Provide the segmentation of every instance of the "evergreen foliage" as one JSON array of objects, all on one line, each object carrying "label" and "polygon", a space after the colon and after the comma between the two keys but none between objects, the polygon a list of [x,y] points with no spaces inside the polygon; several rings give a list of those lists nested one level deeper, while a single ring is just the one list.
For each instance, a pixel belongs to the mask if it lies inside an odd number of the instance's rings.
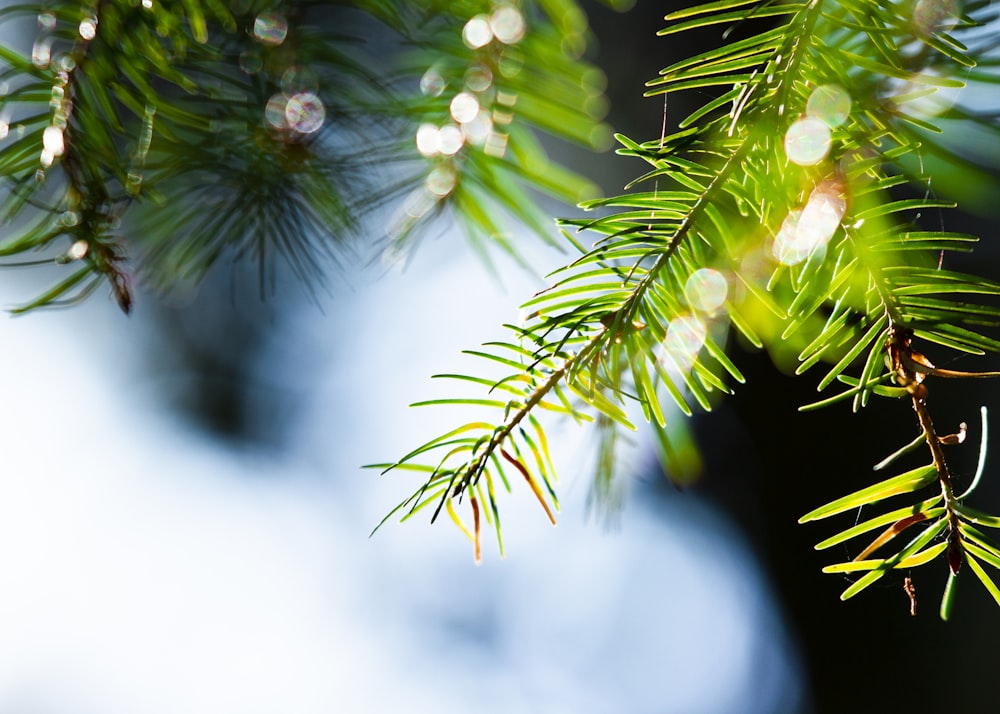
[{"label": "evergreen foliage", "polygon": [[[160,290],[198,279],[223,255],[257,260],[265,291],[273,255],[285,259],[304,281],[315,284],[329,261],[354,250],[350,240],[366,211],[408,193],[389,237],[403,249],[414,229],[448,205],[477,241],[508,245],[500,227],[509,212],[548,238],[548,225],[525,191],[525,185],[573,202],[594,190],[588,181],[546,160],[533,128],[592,147],[610,138],[601,121],[600,73],[578,58],[584,44],[585,19],[576,4],[546,0],[517,8],[488,2],[221,2],[217,0],[118,0],[99,3],[46,2],[8,5],[1,16],[11,31],[26,19],[39,27],[31,48],[0,47],[3,72],[1,174],[11,187],[1,215],[19,229],[0,245],[3,258],[43,251],[32,263],[62,265],[52,287],[16,311],[75,303],[107,281],[126,313],[133,301],[127,264]],[[383,57],[364,40],[369,34],[394,51]],[[480,35],[463,41],[463,27],[474,16]]]},{"label": "evergreen foliage", "polygon": [[[945,458],[945,448],[964,442],[967,427],[942,435],[932,420],[928,394],[948,380],[998,375],[938,368],[918,350],[986,356],[1000,351],[999,283],[951,269],[948,255],[972,250],[977,237],[919,224],[955,205],[932,192],[930,166],[969,166],[939,135],[942,127],[960,122],[996,137],[995,117],[947,98],[949,90],[995,82],[996,44],[983,27],[994,18],[989,2],[780,0],[716,0],[668,14],[661,36],[715,29],[725,42],[666,67],[648,83],[648,96],[694,93],[703,103],[668,131],[644,143],[619,135],[620,154],[645,161],[647,169],[619,196],[594,200],[591,183],[546,159],[535,131],[596,148],[604,143],[600,73],[580,58],[586,36],[585,16],[572,0],[307,2],[107,0],[83,5],[60,2],[9,5],[1,12],[8,28],[27,18],[39,26],[31,50],[3,46],[0,171],[9,188],[0,211],[10,227],[0,246],[7,265],[43,265],[56,272],[53,285],[14,312],[76,303],[106,283],[126,313],[133,303],[132,273],[163,290],[198,279],[224,256],[259,261],[262,292],[276,255],[288,262],[306,284],[321,281],[325,264],[355,250],[352,238],[370,208],[397,200],[387,249],[406,249],[417,229],[445,208],[452,210],[479,251],[493,245],[520,256],[505,227],[512,217],[548,241],[551,233],[530,189],[578,203],[596,217],[563,220],[563,237],[579,254],[523,305],[524,319],[499,340],[469,352],[479,366],[470,373],[438,375],[474,392],[419,404],[477,406],[484,412],[379,469],[415,475],[417,489],[387,517],[446,512],[481,552],[481,531],[490,527],[503,553],[499,492],[523,481],[553,524],[558,505],[546,424],[559,416],[592,423],[601,437],[597,481],[607,491],[621,432],[649,421],[668,466],[678,454],[671,401],[681,413],[707,410],[744,378],[729,354],[735,343],[768,350],[777,362],[819,372],[818,387],[835,393],[804,409],[847,403],[856,411],[877,398],[906,400],[916,412],[920,435],[875,466],[887,471],[910,452],[926,447],[928,461],[816,509],[801,520],[822,519],[895,497],[905,502],[820,542],[819,549],[877,532],[858,557],[825,570],[861,574],[842,594],[848,599],[893,570],[943,561],[950,575],[941,614],[949,612],[954,580],[966,565],[1000,604],[1000,590],[984,566],[1000,569],[1000,549],[981,529],[1000,528],[1000,520],[965,503],[984,472],[986,410],[978,474],[963,490]],[[375,57],[362,37],[376,34],[396,50]]]},{"label": "evergreen foliage", "polygon": [[[433,521],[443,509],[472,540],[479,558],[481,521],[491,522],[500,541],[498,491],[524,479],[550,520],[558,504],[541,415],[550,411],[596,422],[609,449],[619,428],[631,429],[637,415],[651,423],[669,456],[670,438],[665,402],[672,400],[683,413],[711,409],[715,399],[745,379],[726,352],[733,340],[769,350],[779,362],[797,361],[796,373],[820,369],[819,389],[841,388],[805,410],[847,401],[857,411],[876,397],[909,400],[918,418],[920,437],[876,466],[880,472],[908,452],[926,446],[929,461],[803,515],[802,522],[821,519],[897,496],[907,503],[820,542],[819,549],[878,531],[855,560],[830,566],[826,572],[862,574],[841,596],[848,599],[893,570],[944,560],[953,580],[965,563],[1000,604],[1000,591],[983,566],[1000,567],[1000,548],[979,529],[1000,527],[1000,519],[965,505],[975,483],[961,492],[944,456],[945,447],[963,443],[967,427],[949,436],[937,432],[929,408],[930,385],[944,379],[990,377],[998,373],[938,369],[916,349],[917,342],[948,352],[982,355],[997,352],[997,282],[947,269],[949,253],[970,251],[976,237],[918,226],[917,219],[955,206],[935,196],[921,158],[930,151],[960,163],[934,136],[946,121],[979,122],[995,135],[995,125],[961,104],[942,104],[937,92],[993,79],[993,40],[979,31],[993,16],[987,3],[967,3],[962,10],[937,3],[719,1],[692,6],[666,16],[665,36],[718,24],[726,28],[724,45],[665,67],[648,85],[648,96],[700,89],[711,98],[678,123],[676,131],[643,143],[619,135],[620,154],[642,158],[649,166],[624,195],[582,203],[585,210],[611,209],[595,219],[563,221],[580,257],[552,275],[553,285],[525,303],[526,321],[508,327],[508,338],[471,354],[506,370],[501,376],[443,375],[482,387],[487,396],[427,402],[477,404],[493,411],[488,417],[456,427],[385,467],[420,473],[424,484],[396,509],[405,519],[428,507]],[[597,236],[591,247],[579,246],[578,231]],[[458,515],[459,503],[471,514],[471,530]],[[953,590],[950,579],[941,616],[947,615]],[[602,453],[602,469],[614,461]]]}]

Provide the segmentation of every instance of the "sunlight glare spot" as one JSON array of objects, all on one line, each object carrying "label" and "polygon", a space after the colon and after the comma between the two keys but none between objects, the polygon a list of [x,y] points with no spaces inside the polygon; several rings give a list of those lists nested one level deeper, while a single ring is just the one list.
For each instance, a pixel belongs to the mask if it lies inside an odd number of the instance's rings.
[{"label": "sunlight glare spot", "polygon": [[89,245],[86,240],[81,239],[74,242],[67,253],[67,257],[71,260],[79,260],[85,257],[88,251]]},{"label": "sunlight glare spot", "polygon": [[457,182],[457,172],[454,167],[449,164],[443,164],[434,168],[426,178],[425,185],[428,191],[435,196],[439,198],[443,198],[450,194],[454,188]]},{"label": "sunlight glare spot", "polygon": [[818,251],[825,251],[827,245],[837,231],[846,210],[846,201],[827,187],[822,186],[813,191],[806,205],[801,211],[795,209],[789,213],[774,241],[773,250],[774,257],[784,265],[795,265],[805,260]]},{"label": "sunlight glare spot", "polygon": [[5,119],[0,119],[0,140],[6,139],[9,134],[10,125],[8,120],[4,118]]},{"label": "sunlight glare spot", "polygon": [[37,22],[39,30],[43,32],[48,32],[55,28],[57,22],[57,18],[54,14],[47,12],[37,15]]},{"label": "sunlight glare spot", "polygon": [[806,112],[808,116],[820,120],[832,129],[844,123],[849,115],[852,103],[850,96],[843,88],[835,84],[827,84],[816,88],[810,96],[807,102]]},{"label": "sunlight glare spot", "polygon": [[321,128],[325,120],[326,113],[324,103],[313,92],[300,92],[289,97],[286,103],[284,111],[284,118],[288,127],[301,134],[313,134]]},{"label": "sunlight glare spot", "polygon": [[415,138],[418,150],[423,157],[431,157],[437,155],[441,150],[441,142],[440,131],[438,127],[429,123],[425,123],[418,128]]},{"label": "sunlight glare spot", "polygon": [[706,324],[700,319],[692,315],[681,315],[670,321],[668,325],[666,335],[661,346],[661,359],[666,366],[672,366],[681,372],[686,372],[691,368],[704,344],[707,334]]},{"label": "sunlight glare spot", "polygon": [[450,113],[452,118],[460,124],[464,124],[473,120],[479,115],[480,109],[480,105],[478,99],[473,95],[467,92],[461,92],[454,97],[450,104]]},{"label": "sunlight glare spot", "polygon": [[524,18],[520,11],[513,6],[505,5],[495,10],[489,18],[489,27],[495,37],[501,42],[508,45],[516,44],[524,37],[526,29]]},{"label": "sunlight glare spot", "polygon": [[56,126],[50,125],[43,132],[43,150],[50,153],[54,156],[61,156],[65,151],[63,130]]},{"label": "sunlight glare spot", "polygon": [[466,88],[473,92],[484,92],[492,85],[493,79],[492,71],[486,65],[477,65],[472,67],[466,72],[465,79]]},{"label": "sunlight glare spot", "polygon": [[713,313],[722,306],[728,295],[728,283],[724,275],[719,271],[708,268],[702,268],[691,274],[685,283],[684,292],[687,299],[692,308],[708,313]]},{"label": "sunlight glare spot", "polygon": [[446,81],[436,69],[431,68],[426,71],[422,77],[420,83],[420,91],[426,96],[436,97],[442,94],[446,86]]},{"label": "sunlight glare spot", "polygon": [[797,230],[801,215],[801,210],[792,210],[785,219],[774,240],[773,249],[773,256],[783,265],[794,265],[803,261],[808,255],[810,251],[805,249],[797,242]]},{"label": "sunlight glare spot", "polygon": [[288,25],[286,19],[280,13],[272,12],[259,13],[254,22],[253,31],[253,35],[256,40],[262,44],[269,46],[276,46],[282,44],[286,38],[288,29]]},{"label": "sunlight glare spot", "polygon": [[85,18],[80,22],[78,30],[80,37],[86,41],[92,41],[96,35],[98,21],[96,17],[90,16]]},{"label": "sunlight glare spot", "polygon": [[811,166],[816,164],[826,157],[831,147],[831,132],[827,124],[817,118],[807,117],[795,121],[787,130],[784,141],[784,147],[789,160],[800,166]]},{"label": "sunlight glare spot", "polygon": [[48,37],[46,38],[39,38],[34,44],[32,50],[32,61],[35,66],[39,68],[45,68],[49,65],[51,58],[52,38]]},{"label": "sunlight glare spot", "polygon": [[933,86],[935,79],[941,75],[930,69],[913,76],[911,80],[902,82],[898,91],[889,98],[899,105],[906,104],[909,113],[924,117],[934,117],[952,108],[958,100],[962,92],[963,87],[951,87]]},{"label": "sunlight glare spot", "polygon": [[479,146],[485,143],[493,130],[493,124],[487,111],[481,111],[472,120],[462,124],[461,129],[467,141],[472,144]]},{"label": "sunlight glare spot", "polygon": [[465,138],[459,127],[450,123],[440,129],[440,152],[445,155],[454,155],[462,148]]},{"label": "sunlight glare spot", "polygon": [[469,20],[465,25],[462,32],[463,40],[468,47],[472,49],[478,49],[490,43],[493,38],[493,33],[487,15],[477,15]]},{"label": "sunlight glare spot", "polygon": [[153,0],[142,0],[141,4],[143,8],[147,10],[151,10],[153,7]]}]

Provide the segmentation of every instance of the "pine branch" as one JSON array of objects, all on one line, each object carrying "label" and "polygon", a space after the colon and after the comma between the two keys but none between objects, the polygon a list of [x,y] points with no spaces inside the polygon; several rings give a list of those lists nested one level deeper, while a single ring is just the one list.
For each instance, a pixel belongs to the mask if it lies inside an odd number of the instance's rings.
[{"label": "pine branch", "polygon": [[[974,528],[963,495],[957,497],[943,447],[963,442],[965,433],[938,435],[929,411],[925,378],[992,377],[997,373],[940,370],[913,348],[915,338],[974,355],[1000,352],[1000,343],[986,332],[1000,325],[996,306],[976,299],[999,294],[995,282],[942,268],[945,252],[969,252],[976,237],[918,228],[912,215],[954,207],[928,192],[921,198],[894,198],[890,192],[899,185],[929,183],[927,175],[900,173],[900,157],[919,154],[937,127],[911,108],[938,89],[965,85],[950,72],[969,72],[978,59],[942,27],[948,18],[903,18],[895,9],[865,1],[758,4],[737,0],[700,5],[670,14],[666,34],[717,24],[729,25],[746,35],[665,68],[648,93],[723,89],[680,123],[678,132],[641,144],[619,136],[623,154],[644,158],[653,169],[634,183],[653,181],[653,189],[584,204],[617,211],[596,219],[568,221],[564,224],[602,236],[572,264],[554,274],[558,282],[526,303],[531,319],[515,333],[534,347],[507,380],[529,378],[547,394],[566,386],[579,401],[566,409],[595,417],[598,423],[632,425],[627,402],[638,401],[645,419],[664,428],[663,391],[690,414],[689,398],[710,410],[712,391],[729,391],[725,379],[744,380],[706,328],[731,322],[753,345],[799,356],[799,374],[824,362],[819,388],[845,382],[849,388],[806,409],[850,399],[857,411],[874,396],[911,399],[922,436],[878,464],[878,470],[925,443],[932,462],[836,500],[802,518],[814,520],[937,484],[941,495],[876,517],[819,544],[824,548],[884,526],[885,530],[853,561],[828,568],[830,572],[868,571],[843,594],[850,598],[894,568],[915,568],[945,555],[952,584],[964,559],[995,598],[999,592],[977,560],[1000,567],[1000,551]],[[542,403],[535,397],[498,404],[506,420],[496,427],[485,421],[475,448],[457,455],[459,466],[438,467],[449,475],[446,487],[433,493],[439,509],[485,473],[490,455],[514,434],[514,427]],[[917,524],[920,533],[889,557],[870,558]],[[448,443],[436,439],[398,462],[396,467],[413,467],[415,459]],[[976,27],[982,3],[954,23],[957,31]],[[426,487],[406,502],[414,513],[425,503]],[[1000,519],[976,512],[976,524],[998,525]],[[762,267],[761,246],[770,253],[770,266]]]},{"label": "pine branch", "polygon": [[[163,292],[198,280],[223,258],[257,260],[264,294],[273,280],[275,259],[285,261],[308,290],[323,283],[331,267],[356,256],[356,235],[373,209],[402,200],[401,220],[388,230],[400,250],[412,233],[449,207],[471,232],[519,256],[509,225],[519,219],[551,242],[552,228],[541,219],[530,189],[544,190],[575,202],[592,184],[546,158],[532,130],[543,129],[561,138],[596,147],[608,132],[601,122],[600,74],[574,54],[585,38],[578,22],[562,25],[565,13],[579,12],[574,4],[466,2],[281,2],[267,6],[233,6],[214,0],[144,3],[109,0],[86,7],[60,1],[8,7],[0,22],[23,16],[39,17],[39,32],[31,57],[0,47],[0,72],[10,89],[0,101],[0,117],[11,135],[0,146],[0,172],[11,187],[2,210],[7,221],[27,214],[28,225],[0,243],[0,254],[22,268],[24,252],[45,251],[43,262],[71,273],[18,311],[78,302],[106,281],[124,310],[132,305],[132,273]],[[361,39],[336,29],[347,21],[380,34],[395,33],[400,47],[376,59]],[[411,54],[401,71],[393,60],[405,51]],[[579,112],[581,90],[588,110]]]}]

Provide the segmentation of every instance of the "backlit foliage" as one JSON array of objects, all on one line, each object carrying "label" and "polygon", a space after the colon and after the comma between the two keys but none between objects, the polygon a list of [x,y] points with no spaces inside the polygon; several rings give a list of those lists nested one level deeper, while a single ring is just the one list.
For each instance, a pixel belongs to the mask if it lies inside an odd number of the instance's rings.
[{"label": "backlit foliage", "polygon": [[473,541],[479,558],[481,523],[490,523],[500,539],[498,492],[524,481],[551,519],[556,508],[555,471],[543,427],[550,411],[597,423],[611,446],[615,429],[632,428],[637,416],[651,423],[669,452],[669,400],[685,413],[710,409],[717,398],[745,380],[726,352],[737,339],[818,375],[818,387],[833,394],[808,408],[848,402],[856,411],[877,398],[907,400],[917,415],[919,437],[876,467],[889,472],[907,452],[925,448],[927,462],[808,513],[801,520],[812,521],[896,497],[905,502],[821,542],[820,549],[871,533],[877,534],[853,561],[827,567],[828,572],[861,574],[842,594],[848,599],[892,570],[943,561],[952,579],[970,570],[1000,603],[1000,593],[986,569],[1000,567],[1000,549],[980,529],[1000,527],[1000,518],[980,513],[964,503],[974,485],[960,489],[945,459],[945,449],[963,442],[967,428],[945,436],[932,423],[930,394],[945,390],[949,379],[992,377],[997,373],[941,370],[917,350],[980,355],[998,352],[998,283],[949,269],[949,254],[970,251],[978,238],[918,223],[920,216],[946,217],[954,202],[936,197],[922,159],[928,151],[960,164],[937,135],[940,127],[966,121],[996,136],[993,114],[979,113],[952,98],[958,88],[994,80],[995,42],[983,26],[994,18],[989,4],[921,2],[719,0],[670,13],[660,34],[669,36],[715,26],[724,44],[671,64],[647,83],[649,96],[696,91],[701,105],[662,136],[641,143],[619,135],[620,154],[644,160],[647,169],[619,196],[582,203],[596,218],[564,221],[567,239],[580,248],[578,258],[553,274],[551,286],[524,304],[526,320],[508,327],[507,338],[475,351],[482,369],[469,375],[444,375],[480,389],[480,397],[435,401],[483,406],[489,415],[445,433],[384,468],[417,473],[422,485],[393,512],[407,517],[428,509],[433,520],[444,509]]}]

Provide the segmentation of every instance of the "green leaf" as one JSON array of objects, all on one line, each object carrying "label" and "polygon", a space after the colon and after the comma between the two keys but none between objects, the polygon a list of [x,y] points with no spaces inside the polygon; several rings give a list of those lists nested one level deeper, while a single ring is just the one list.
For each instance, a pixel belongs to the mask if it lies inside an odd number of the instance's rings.
[{"label": "green leaf", "polygon": [[1000,590],[978,562],[974,558],[967,554],[966,559],[969,566],[999,606],[1000,604]]},{"label": "green leaf", "polygon": [[957,590],[957,583],[958,577],[956,573],[949,571],[948,577],[942,597],[939,613],[940,618],[945,622],[949,619],[953,609],[954,601]]},{"label": "green leaf", "polygon": [[828,517],[864,505],[868,505],[892,496],[916,491],[926,486],[935,480],[937,473],[935,465],[932,464],[916,468],[899,475],[859,490],[811,511],[799,519],[799,524]]},{"label": "green leaf", "polygon": [[943,518],[933,523],[903,549],[894,556],[885,560],[882,564],[869,572],[846,589],[841,595],[841,600],[846,600],[856,595],[869,586],[880,579],[886,572],[916,554],[932,540],[943,532],[947,526],[947,519]]},{"label": "green leaf", "polygon": [[921,513],[926,514],[926,521],[935,518],[943,513],[943,507],[935,508],[934,506],[941,501],[941,495],[910,506],[905,507],[871,518],[821,542],[814,547],[819,551],[839,544],[858,536],[916,514]]}]

